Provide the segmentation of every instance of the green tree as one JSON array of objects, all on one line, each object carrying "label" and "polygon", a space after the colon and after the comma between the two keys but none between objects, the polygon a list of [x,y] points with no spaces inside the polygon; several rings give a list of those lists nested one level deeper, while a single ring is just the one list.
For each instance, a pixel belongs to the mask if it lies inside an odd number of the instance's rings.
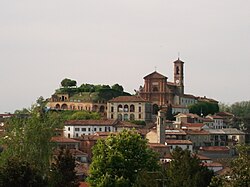
[{"label": "green tree", "polygon": [[101,118],[100,114],[96,112],[83,111],[79,111],[77,112],[76,112],[73,114],[72,115],[69,119],[72,120],[84,120],[93,119],[97,120]]},{"label": "green tree", "polygon": [[55,156],[55,161],[52,163],[49,178],[49,182],[50,186],[57,187],[67,186],[68,187],[77,187],[79,186],[79,182],[77,178],[75,168],[76,166],[74,157],[71,155],[69,150],[68,149],[66,150],[61,149],[58,156],[56,158]]},{"label": "green tree", "polygon": [[147,145],[147,141],[140,136],[137,132],[125,130],[120,133],[116,135],[112,134],[107,139],[98,141],[93,150],[93,159],[90,168],[90,174],[88,180],[92,186],[133,186],[142,171],[154,171],[158,169],[156,153],[151,150]]},{"label": "green tree", "polygon": [[191,154],[189,150],[182,150],[181,148],[177,147],[171,154],[173,158],[166,170],[168,182],[168,186],[171,187],[204,187],[208,186],[210,182],[213,175],[213,171],[209,170],[207,167],[203,166],[200,160],[195,156]]},{"label": "green tree", "polygon": [[199,115],[203,114],[205,116],[209,114],[213,114],[212,115],[218,112],[219,112],[219,108],[218,104],[207,102],[199,102],[193,105],[189,106],[190,113],[193,113]]},{"label": "green tree", "polygon": [[250,150],[250,146],[244,145],[239,145],[237,148],[237,149],[239,153],[238,157],[232,160],[230,168],[231,169],[229,172],[222,176],[218,176],[214,177],[210,185],[212,187],[249,187],[250,185],[250,154],[249,156]]},{"label": "green tree", "polygon": [[0,167],[0,186],[5,187],[5,186],[18,187],[33,187],[31,186],[43,187],[47,186],[47,182],[46,178],[43,177],[40,172],[36,167],[36,166],[31,164],[27,161],[21,159],[17,157],[9,157],[4,165]]},{"label": "green tree", "polygon": [[123,92],[124,90],[122,86],[118,84],[114,84],[112,87],[113,90],[116,90],[120,92]]},{"label": "green tree", "polygon": [[66,78],[61,81],[61,86],[66,88],[71,87],[75,87],[77,83],[75,80],[71,80],[71,79]]}]

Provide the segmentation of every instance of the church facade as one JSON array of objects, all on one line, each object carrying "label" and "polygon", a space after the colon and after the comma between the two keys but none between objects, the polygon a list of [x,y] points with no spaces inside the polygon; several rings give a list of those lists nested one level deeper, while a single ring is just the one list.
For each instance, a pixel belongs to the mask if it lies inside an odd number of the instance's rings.
[{"label": "church facade", "polygon": [[161,74],[156,71],[144,77],[144,86],[140,88],[139,93],[140,96],[144,99],[151,102],[154,106],[163,107],[161,108],[166,108],[171,105],[173,107],[185,108],[188,106],[197,102],[197,98],[196,97],[192,95],[188,95],[184,93],[184,62],[182,61],[178,58],[177,60],[173,62],[174,66],[174,82],[172,82],[168,81],[168,77],[165,76]]}]

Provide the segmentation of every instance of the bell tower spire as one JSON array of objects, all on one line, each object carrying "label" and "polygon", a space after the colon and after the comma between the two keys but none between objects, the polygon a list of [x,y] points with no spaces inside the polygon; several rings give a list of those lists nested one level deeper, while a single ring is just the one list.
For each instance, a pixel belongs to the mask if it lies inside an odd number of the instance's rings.
[{"label": "bell tower spire", "polygon": [[175,62],[174,60],[174,81],[176,85],[179,89],[179,94],[184,94],[184,62],[180,60],[179,56],[178,54],[178,58]]}]

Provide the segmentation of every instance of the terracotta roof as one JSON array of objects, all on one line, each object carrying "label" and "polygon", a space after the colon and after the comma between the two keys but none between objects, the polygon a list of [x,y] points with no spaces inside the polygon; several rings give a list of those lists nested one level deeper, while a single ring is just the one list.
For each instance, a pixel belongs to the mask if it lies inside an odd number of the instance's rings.
[{"label": "terracotta roof", "polygon": [[110,135],[111,134],[117,134],[120,132],[97,132],[93,135],[101,136],[105,136],[106,137]]},{"label": "terracotta roof", "polygon": [[213,120],[209,118],[202,118],[202,121],[205,122],[213,122]]},{"label": "terracotta roof", "polygon": [[189,140],[166,140],[167,145],[168,144],[175,145],[179,145],[188,144],[192,145],[192,142]]},{"label": "terracotta roof", "polygon": [[51,138],[51,142],[64,143],[79,143],[79,141],[69,138],[68,138],[61,136],[55,136]]},{"label": "terracotta roof", "polygon": [[65,122],[66,127],[67,125],[74,126],[90,126],[88,125],[97,126],[101,126],[105,125],[106,126],[111,126],[115,124],[116,122],[116,120],[69,120]]},{"label": "terracotta roof", "polygon": [[14,116],[14,114],[0,114],[0,117],[10,117]]},{"label": "terracotta roof", "polygon": [[86,182],[80,182],[80,183],[79,187],[90,187],[90,184]]},{"label": "terracotta roof", "polygon": [[156,143],[148,143],[149,147],[153,148],[151,147],[158,148],[168,148],[170,147],[164,144]]},{"label": "terracotta roof", "polygon": [[229,151],[229,148],[224,146],[209,146],[205,147],[200,147],[200,150],[206,151],[210,151],[214,152],[215,150],[215,152],[220,151]]},{"label": "terracotta roof", "polygon": [[210,167],[222,167],[224,166],[220,163],[216,162],[212,162],[208,163],[201,163],[205,166]]},{"label": "terracotta roof", "polygon": [[218,116],[222,116],[222,117],[226,116],[233,117],[234,115],[234,114],[227,112],[219,112],[215,114]]},{"label": "terracotta roof", "polygon": [[143,78],[145,79],[150,78],[163,79],[168,78],[166,77],[165,76],[161,74],[156,71],[155,71],[153,72]]},{"label": "terracotta roof", "polygon": [[[85,153],[79,150],[73,149],[68,150],[70,151],[70,154],[76,156],[83,155],[87,156],[87,153]],[[59,155],[60,153],[60,149],[57,149],[53,151],[54,156],[55,155]]]},{"label": "terracotta roof", "polygon": [[141,128],[144,126],[140,125],[137,125],[133,123],[126,121],[118,121],[118,124],[117,122],[116,127],[120,127],[135,128]]},{"label": "terracotta roof", "polygon": [[181,125],[184,126],[188,128],[192,128],[193,126],[193,128],[197,127],[201,127],[200,128],[204,126],[204,124],[202,123],[188,123]]},{"label": "terracotta roof", "polygon": [[223,117],[219,116],[213,115],[211,116],[207,116],[208,118],[217,119],[223,119]]},{"label": "terracotta roof", "polygon": [[209,132],[204,130],[187,130],[186,132],[187,134],[196,135],[209,135]]},{"label": "terracotta roof", "polygon": [[145,100],[139,96],[117,96],[119,97],[114,98],[108,101],[111,102],[149,102]]},{"label": "terracotta roof", "polygon": [[211,158],[209,158],[203,155],[197,154],[194,155],[201,160],[211,160]]}]

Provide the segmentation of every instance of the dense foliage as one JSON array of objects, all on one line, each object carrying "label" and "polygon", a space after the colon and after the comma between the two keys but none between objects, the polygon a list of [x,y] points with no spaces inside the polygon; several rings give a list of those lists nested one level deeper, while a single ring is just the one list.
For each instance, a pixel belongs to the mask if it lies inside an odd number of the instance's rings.
[{"label": "dense foliage", "polygon": [[71,80],[71,79],[66,78],[61,81],[61,86],[63,87],[67,87],[65,88],[70,87],[76,87],[77,82],[75,80]]},{"label": "dense foliage", "polygon": [[141,173],[147,171],[154,171],[158,169],[156,154],[147,146],[147,141],[142,138],[137,132],[125,130],[117,135],[110,135],[107,139],[98,141],[93,150],[93,157],[92,162],[90,168],[90,175],[88,180],[92,186],[133,186],[136,182]]},{"label": "dense foliage", "polygon": [[[51,173],[50,172],[51,160],[53,152],[53,145],[50,141],[55,132],[55,128],[61,127],[62,121],[61,117],[55,112],[50,112],[45,110],[46,101],[45,101],[40,97],[35,105],[34,105],[29,109],[20,110],[16,112],[14,117],[10,118],[6,123],[6,132],[5,137],[0,139],[0,144],[5,148],[0,154],[0,165],[2,173],[0,171],[0,185],[5,186],[49,186],[46,183]],[[20,185],[17,185],[16,182],[20,182]]]},{"label": "dense foliage", "polygon": [[219,108],[218,104],[209,102],[199,102],[193,105],[189,106],[189,109],[190,113],[196,114],[202,116],[200,115],[206,116],[210,114],[212,114],[212,115],[218,112],[219,112]]},{"label": "dense foliage", "polygon": [[209,170],[207,167],[203,166],[201,162],[196,156],[191,154],[189,150],[182,150],[181,148],[177,147],[172,153],[172,160],[166,170],[166,174],[168,182],[168,187],[204,187],[208,186],[213,176],[213,171]]},{"label": "dense foliage", "polygon": [[68,149],[66,150],[61,149],[58,156],[54,158],[54,160],[51,166],[51,168],[49,178],[49,182],[51,186],[56,187],[60,187],[64,186],[71,187],[78,187],[79,185],[79,183],[76,175],[75,166],[76,168],[75,160],[71,154],[70,153]]},{"label": "dense foliage", "polygon": [[225,174],[221,176],[217,176],[213,178],[211,182],[210,187],[249,187],[250,185],[250,146],[245,146],[241,145],[237,147],[239,154],[237,158],[233,159],[232,163],[231,161],[230,171]]}]

